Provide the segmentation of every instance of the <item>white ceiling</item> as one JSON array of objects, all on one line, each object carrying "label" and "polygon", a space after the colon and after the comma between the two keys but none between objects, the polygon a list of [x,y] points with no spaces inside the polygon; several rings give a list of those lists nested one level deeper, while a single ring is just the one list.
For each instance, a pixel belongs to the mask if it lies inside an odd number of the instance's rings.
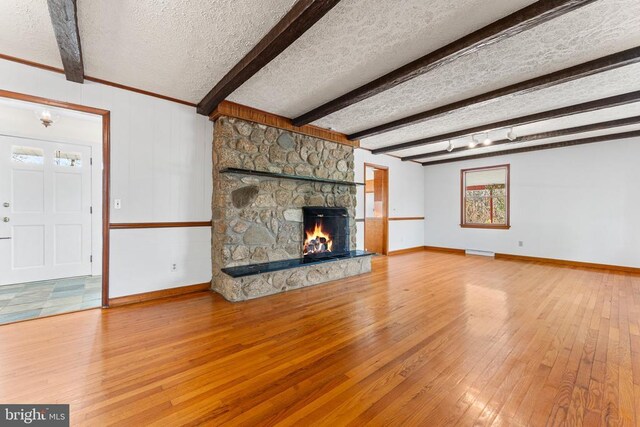
[{"label": "white ceiling", "polygon": [[[508,129],[499,129],[489,132],[488,136],[493,140],[504,140],[508,131],[512,128],[516,136],[528,135],[592,124],[605,122],[628,117],[640,116],[640,102],[584,113],[518,126]],[[448,146],[448,140],[437,143],[404,150],[395,151],[393,155],[406,156],[421,154],[427,154],[435,152],[444,152]],[[470,135],[451,140],[455,148],[466,146],[473,141]],[[487,148],[477,147],[472,151],[465,152],[464,155],[478,153]],[[578,133],[567,137],[572,140],[584,137],[584,133]],[[607,133],[618,133],[620,128],[610,128]],[[510,149],[511,147],[503,145],[498,147],[492,147],[492,149]],[[478,140],[483,140],[486,134],[478,134]],[[433,161],[436,157],[424,158],[424,161]],[[454,157],[454,154],[443,153],[445,157]]]},{"label": "white ceiling", "polygon": [[612,53],[640,45],[640,0],[599,0],[591,4],[501,42],[494,44],[390,90],[321,119],[315,123],[324,127],[332,127],[346,133],[351,133],[453,102],[575,65]]},{"label": "white ceiling", "polygon": [[[295,0],[219,0],[212,1],[193,0],[78,0],[78,18],[85,73],[87,75],[196,103],[269,31],[294,4]],[[0,0],[0,53],[57,67],[62,66],[47,8],[46,0]]]},{"label": "white ceiling", "polygon": [[[488,8],[486,0],[432,0],[427,2],[420,0],[389,1],[383,0],[342,0],[338,5],[279,56],[259,72],[232,95],[231,100],[288,117],[294,117],[453,41],[533,2],[529,0],[493,0]],[[359,125],[323,120],[318,124],[345,132]]]},{"label": "white ceiling", "polygon": [[486,153],[500,151],[510,150],[518,148],[534,146],[585,138],[632,131],[640,131],[640,124],[625,126],[616,128],[582,133],[581,134],[550,138],[543,139],[535,141],[525,142],[520,143],[516,141],[508,144],[497,146],[480,147],[472,150],[459,152],[454,154],[432,157],[425,160],[425,162],[433,162],[446,159]]},{"label": "white ceiling", "polygon": [[[405,0],[397,3],[384,0],[343,0],[279,56],[230,96],[230,100],[292,118],[517,10],[531,4],[533,0],[430,0]],[[291,7],[295,0],[212,0],[119,0],[117,4],[104,0],[78,0],[79,21],[86,75],[197,103],[225,73],[243,57]],[[321,119],[313,124],[347,133],[354,132],[636,46],[640,46],[640,0],[598,0],[589,5],[455,61],[397,87]],[[633,65],[546,89],[502,98],[462,109],[449,115],[361,140],[362,147],[375,148],[640,89],[640,65]],[[0,53],[58,67],[61,63],[45,0],[1,0]],[[567,127],[567,117],[558,122],[533,124],[520,130],[524,133]],[[443,147],[439,144],[397,152],[393,155],[419,154]],[[610,110],[608,114],[633,115],[637,105]],[[601,120],[597,113],[587,120]]]},{"label": "white ceiling", "polygon": [[[33,103],[5,98],[0,98],[0,134],[24,138],[39,139],[72,143],[90,143],[102,141],[102,120],[101,116],[60,108],[51,107]],[[50,112],[54,121],[51,126],[45,127],[41,124],[39,116],[45,110]],[[27,141],[24,146],[29,146]]]}]

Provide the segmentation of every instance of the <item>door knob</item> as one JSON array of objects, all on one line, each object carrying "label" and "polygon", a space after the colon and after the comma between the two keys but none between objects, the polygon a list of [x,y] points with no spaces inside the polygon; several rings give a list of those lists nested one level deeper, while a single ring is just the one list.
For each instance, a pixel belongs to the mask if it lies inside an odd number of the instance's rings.
[{"label": "door knob", "polygon": [[5,222],[5,223],[10,221],[10,218],[8,217],[3,217],[3,222]]},{"label": "door knob", "polygon": [[5,207],[10,207],[10,203],[8,202],[4,202],[3,205]]}]

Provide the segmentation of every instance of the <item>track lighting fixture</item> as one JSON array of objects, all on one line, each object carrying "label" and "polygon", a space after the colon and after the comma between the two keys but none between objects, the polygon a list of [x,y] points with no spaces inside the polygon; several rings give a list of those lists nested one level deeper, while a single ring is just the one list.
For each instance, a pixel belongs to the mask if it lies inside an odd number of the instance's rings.
[{"label": "track lighting fixture", "polygon": [[483,145],[485,145],[486,146],[491,144],[492,143],[492,139],[490,138],[488,132],[485,136],[485,139],[483,141]]},{"label": "track lighting fixture", "polygon": [[514,141],[518,138],[517,137],[513,129],[514,128],[509,128],[511,129],[507,132],[506,137],[509,141]]},{"label": "track lighting fixture", "polygon": [[449,143],[447,149],[448,152],[452,152],[454,149],[455,148],[452,141],[449,141]]},{"label": "track lighting fixture", "polygon": [[479,141],[477,139],[477,135],[473,135],[472,137],[472,141],[469,143],[468,147],[471,148],[475,148],[479,143]]}]

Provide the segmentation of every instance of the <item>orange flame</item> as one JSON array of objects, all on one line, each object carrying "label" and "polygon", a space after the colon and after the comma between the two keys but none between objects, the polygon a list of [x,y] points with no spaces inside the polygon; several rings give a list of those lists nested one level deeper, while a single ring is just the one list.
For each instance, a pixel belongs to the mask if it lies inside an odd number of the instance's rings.
[{"label": "orange flame", "polygon": [[332,243],[331,236],[327,232],[323,231],[321,224],[316,223],[313,232],[306,231],[306,239],[304,242],[304,251],[305,255],[308,251],[307,250],[308,244],[311,240],[315,239],[324,238],[326,239],[327,251],[331,251],[332,247]]}]

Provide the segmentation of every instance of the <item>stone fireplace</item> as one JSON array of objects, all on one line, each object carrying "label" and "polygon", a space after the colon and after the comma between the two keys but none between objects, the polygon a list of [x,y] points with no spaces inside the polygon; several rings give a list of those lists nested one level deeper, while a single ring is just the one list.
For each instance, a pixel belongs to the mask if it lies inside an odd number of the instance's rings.
[{"label": "stone fireplace", "polygon": [[231,301],[240,301],[370,272],[370,254],[355,250],[356,227],[355,222],[355,195],[353,147],[252,122],[220,115],[215,121],[213,147],[213,210],[212,254],[213,272],[212,289]]}]

